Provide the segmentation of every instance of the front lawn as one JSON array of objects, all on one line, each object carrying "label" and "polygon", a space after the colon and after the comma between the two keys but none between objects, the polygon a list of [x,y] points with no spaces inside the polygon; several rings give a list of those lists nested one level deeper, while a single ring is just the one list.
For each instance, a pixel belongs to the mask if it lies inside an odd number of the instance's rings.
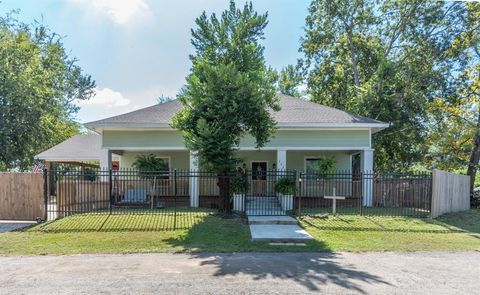
[{"label": "front lawn", "polygon": [[342,216],[322,218],[316,218],[306,217],[301,219],[301,224],[318,242],[322,242],[330,249],[338,251],[441,251],[480,250],[480,210],[472,210],[468,212],[445,215],[435,220],[413,218],[361,216]]},{"label": "front lawn", "polygon": [[224,219],[210,212],[185,212],[176,215],[176,230],[171,229],[174,215],[137,214],[123,215],[89,214],[67,217],[51,223],[43,224],[22,231],[0,234],[0,255],[39,255],[48,254],[53,255],[87,253],[132,253],[197,251],[202,252],[276,251],[449,251],[480,250],[480,210],[472,210],[468,212],[446,215],[435,221],[424,219],[381,217],[343,216],[322,218],[318,217],[306,217],[300,219],[301,225],[315,237],[315,241],[310,242],[305,246],[272,246],[266,243],[250,241],[249,229],[242,219]]}]

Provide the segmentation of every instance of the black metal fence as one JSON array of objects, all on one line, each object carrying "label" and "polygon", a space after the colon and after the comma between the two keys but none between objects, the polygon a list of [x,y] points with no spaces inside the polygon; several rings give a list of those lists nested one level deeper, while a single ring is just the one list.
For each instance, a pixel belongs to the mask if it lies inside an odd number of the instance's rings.
[{"label": "black metal fence", "polygon": [[[46,221],[78,214],[90,213],[99,214],[173,214],[175,218],[177,212],[186,212],[204,209],[214,212],[225,210],[227,205],[235,211],[249,215],[279,215],[294,214],[301,215],[322,214],[332,212],[332,205],[335,198],[337,214],[405,216],[425,217],[429,215],[431,199],[431,174],[391,174],[365,173],[353,174],[348,171],[322,174],[309,172],[283,171],[238,171],[226,174],[219,174],[203,171],[176,170],[172,171],[141,171],[132,169],[112,170],[89,169],[51,170],[45,171],[45,199],[47,207]],[[224,195],[228,196],[226,204]]]},{"label": "black metal fence", "polygon": [[336,213],[343,214],[397,216],[427,217],[430,213],[432,190],[432,176],[428,173],[391,174],[370,172],[353,174],[348,172],[339,172],[322,174],[314,173],[300,173],[299,183],[299,192],[295,197],[295,209],[299,215],[322,214],[332,212],[334,199],[336,203]]}]

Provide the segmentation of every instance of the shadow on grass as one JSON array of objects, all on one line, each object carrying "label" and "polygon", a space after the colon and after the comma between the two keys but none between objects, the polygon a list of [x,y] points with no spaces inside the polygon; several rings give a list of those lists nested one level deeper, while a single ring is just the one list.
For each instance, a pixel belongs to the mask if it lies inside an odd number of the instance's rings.
[{"label": "shadow on grass", "polygon": [[[356,232],[360,231],[371,232],[395,232],[418,233],[437,233],[441,234],[450,233],[462,233],[466,230],[459,228],[450,226],[442,222],[438,222],[427,219],[412,218],[390,219],[390,223],[382,223],[378,217],[359,216],[347,218],[338,215],[334,217],[321,217],[317,218],[311,217],[304,217],[300,218],[300,221],[309,226],[320,230],[341,231],[347,231]],[[420,224],[414,224],[411,222],[417,222]]]},{"label": "shadow on grass", "polygon": [[145,232],[166,231],[185,230],[200,222],[207,217],[215,215],[217,211],[207,210],[178,210],[177,212],[171,211],[157,211],[153,212],[145,211],[142,212],[136,211],[129,213],[92,213],[76,214],[31,227],[23,231],[63,233],[88,232]]},{"label": "shadow on grass", "polygon": [[[364,208],[356,207],[337,207],[336,212],[341,215],[358,216],[362,215],[363,216],[390,217],[400,217],[423,218],[428,218],[430,211],[421,208],[407,207],[362,207]],[[315,216],[327,214],[332,214],[332,208],[302,208],[302,216]]]},{"label": "shadow on grass", "polygon": [[480,209],[473,209],[463,212],[451,213],[445,214],[437,218],[438,221],[443,223],[449,226],[473,233],[480,234]]}]

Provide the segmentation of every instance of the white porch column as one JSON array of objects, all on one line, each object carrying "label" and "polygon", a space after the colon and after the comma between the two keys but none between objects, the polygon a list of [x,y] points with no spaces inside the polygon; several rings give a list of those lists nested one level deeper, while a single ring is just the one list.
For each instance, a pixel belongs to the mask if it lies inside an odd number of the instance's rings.
[{"label": "white porch column", "polygon": [[199,207],[199,176],[194,174],[199,171],[198,170],[198,158],[194,153],[190,152],[190,158],[189,163],[190,171],[193,175],[190,176],[190,184],[189,188],[190,192],[190,206],[193,207]]},{"label": "white porch column", "polygon": [[111,151],[107,148],[103,148],[101,149],[100,158],[100,170],[104,171],[101,174],[100,180],[106,182],[104,181],[109,181],[109,178],[108,173],[105,173],[105,170],[110,170],[112,167],[112,155]]},{"label": "white porch column", "polygon": [[366,149],[361,152],[361,170],[363,174],[362,192],[363,198],[363,206],[372,206],[373,200],[372,194],[373,194],[373,155],[373,149]]},{"label": "white porch column", "polygon": [[108,170],[112,168],[112,155],[111,151],[107,148],[103,148],[101,149],[100,162],[100,168],[103,170]]},{"label": "white porch column", "polygon": [[287,163],[286,154],[287,150],[285,149],[277,149],[277,161],[276,166],[277,170],[286,170],[287,168]]}]

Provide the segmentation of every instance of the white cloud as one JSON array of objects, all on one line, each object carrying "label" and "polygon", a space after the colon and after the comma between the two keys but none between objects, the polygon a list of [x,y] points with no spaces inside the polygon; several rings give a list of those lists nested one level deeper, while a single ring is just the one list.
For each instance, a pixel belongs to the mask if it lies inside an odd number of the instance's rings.
[{"label": "white cloud", "polygon": [[130,100],[126,98],[119,92],[113,90],[109,88],[96,88],[95,91],[96,95],[89,100],[82,101],[78,104],[81,106],[90,105],[94,105],[108,107],[114,107],[125,106],[130,104]]},{"label": "white cloud", "polygon": [[73,2],[80,4],[85,5],[89,8],[93,8],[97,12],[108,15],[113,21],[119,24],[124,24],[134,19],[141,19],[150,13],[150,8],[144,0],[70,0]]}]

